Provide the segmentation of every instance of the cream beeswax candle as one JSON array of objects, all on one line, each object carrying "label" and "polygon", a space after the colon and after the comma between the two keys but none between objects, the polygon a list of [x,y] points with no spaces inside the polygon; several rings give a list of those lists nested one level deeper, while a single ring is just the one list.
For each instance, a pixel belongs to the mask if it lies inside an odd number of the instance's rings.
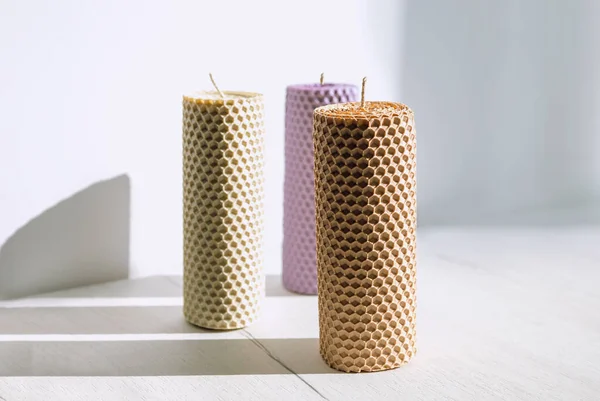
[{"label": "cream beeswax candle", "polygon": [[256,319],[259,311],[259,303],[264,287],[263,268],[263,226],[264,174],[263,170],[264,114],[263,98],[262,94],[239,92],[221,92],[217,88],[217,92],[200,92],[183,97],[183,201],[184,233],[184,316],[192,324],[211,329],[233,329],[245,327]]}]

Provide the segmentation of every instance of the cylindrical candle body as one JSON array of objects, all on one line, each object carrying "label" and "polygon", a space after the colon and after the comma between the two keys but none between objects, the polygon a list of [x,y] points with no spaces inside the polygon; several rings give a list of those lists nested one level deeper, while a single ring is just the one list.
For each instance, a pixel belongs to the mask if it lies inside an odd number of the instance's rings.
[{"label": "cylindrical candle body", "polygon": [[256,319],[264,287],[263,264],[264,168],[264,108],[262,95],[242,92],[225,92],[225,100],[215,93],[208,92],[183,98],[183,206],[184,228],[184,313],[186,320],[195,325],[213,329],[233,329],[245,327]]},{"label": "cylindrical candle body", "polygon": [[315,108],[330,104],[352,102],[358,100],[358,88],[352,84],[322,84],[293,85],[287,87],[285,127],[285,171],[284,194],[283,283],[287,289],[298,293],[309,294],[317,294],[316,250],[315,245],[315,223],[313,157],[313,112]]},{"label": "cylindrical candle body", "polygon": [[415,353],[416,269],[416,141],[413,113],[406,105],[387,102],[366,102],[364,109],[357,102],[316,108],[314,115],[315,186],[320,346],[321,355],[331,367],[348,372],[375,371],[394,368],[409,361]]}]

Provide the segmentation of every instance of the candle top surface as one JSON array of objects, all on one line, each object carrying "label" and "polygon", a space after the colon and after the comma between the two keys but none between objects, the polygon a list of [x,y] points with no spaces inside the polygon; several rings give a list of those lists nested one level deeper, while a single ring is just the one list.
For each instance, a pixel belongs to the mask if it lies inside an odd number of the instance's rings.
[{"label": "candle top surface", "polygon": [[248,92],[234,91],[222,91],[224,98],[216,91],[196,91],[189,94],[184,95],[184,99],[190,101],[194,102],[216,101],[214,102],[225,101],[233,101],[250,99],[261,98],[263,95],[259,93]]},{"label": "candle top surface", "polygon": [[286,88],[289,90],[302,91],[312,92],[320,90],[341,89],[358,89],[356,85],[343,83],[326,83],[322,84],[318,83],[311,83],[309,84],[298,84],[290,85]]},{"label": "candle top surface", "polygon": [[360,102],[333,104],[317,108],[313,113],[326,117],[345,119],[371,119],[386,118],[400,116],[412,116],[413,112],[409,107],[401,103],[382,101],[367,101],[362,108]]}]

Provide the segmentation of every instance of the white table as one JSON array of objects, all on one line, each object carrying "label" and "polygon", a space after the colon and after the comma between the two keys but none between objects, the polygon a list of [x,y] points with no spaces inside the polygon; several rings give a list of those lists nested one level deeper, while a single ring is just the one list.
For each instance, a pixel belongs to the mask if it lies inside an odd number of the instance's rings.
[{"label": "white table", "polygon": [[202,330],[184,323],[181,310],[181,278],[163,276],[117,282],[0,303],[0,395],[2,400],[129,400],[134,399],[157,400],[286,400],[452,400],[600,400],[600,227],[580,226],[548,228],[454,228],[419,231],[418,281],[418,355],[410,364],[393,371],[365,374],[346,374],[329,369],[318,356],[317,297],[293,295],[282,288],[279,276],[267,277],[267,294],[261,320],[244,331],[220,332]]}]

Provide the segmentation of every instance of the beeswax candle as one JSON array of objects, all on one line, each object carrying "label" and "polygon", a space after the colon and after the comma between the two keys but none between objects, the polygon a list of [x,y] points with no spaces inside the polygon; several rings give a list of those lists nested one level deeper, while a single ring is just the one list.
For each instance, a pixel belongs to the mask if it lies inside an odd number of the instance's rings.
[{"label": "beeswax candle", "polygon": [[263,147],[264,137],[263,96],[256,93],[220,92],[200,92],[183,98],[183,170],[184,256],[184,316],[192,324],[211,329],[233,329],[245,327],[256,319],[259,311],[259,302],[264,288],[262,243],[263,239],[263,204],[264,196]]},{"label": "beeswax candle", "polygon": [[320,352],[325,361],[333,368],[348,372],[376,371],[394,368],[408,362],[416,352],[415,324],[416,298],[415,285],[416,263],[415,245],[416,213],[416,142],[413,112],[403,104],[384,102],[365,102],[363,107],[360,103],[346,103],[317,108],[314,113],[315,184]]},{"label": "beeswax candle", "polygon": [[316,249],[315,240],[315,222],[313,158],[313,110],[323,105],[356,101],[358,97],[358,89],[355,85],[326,83],[319,84],[293,85],[287,87],[285,126],[285,168],[284,201],[283,277],[283,284],[289,290],[299,293],[315,295],[317,292]]}]

